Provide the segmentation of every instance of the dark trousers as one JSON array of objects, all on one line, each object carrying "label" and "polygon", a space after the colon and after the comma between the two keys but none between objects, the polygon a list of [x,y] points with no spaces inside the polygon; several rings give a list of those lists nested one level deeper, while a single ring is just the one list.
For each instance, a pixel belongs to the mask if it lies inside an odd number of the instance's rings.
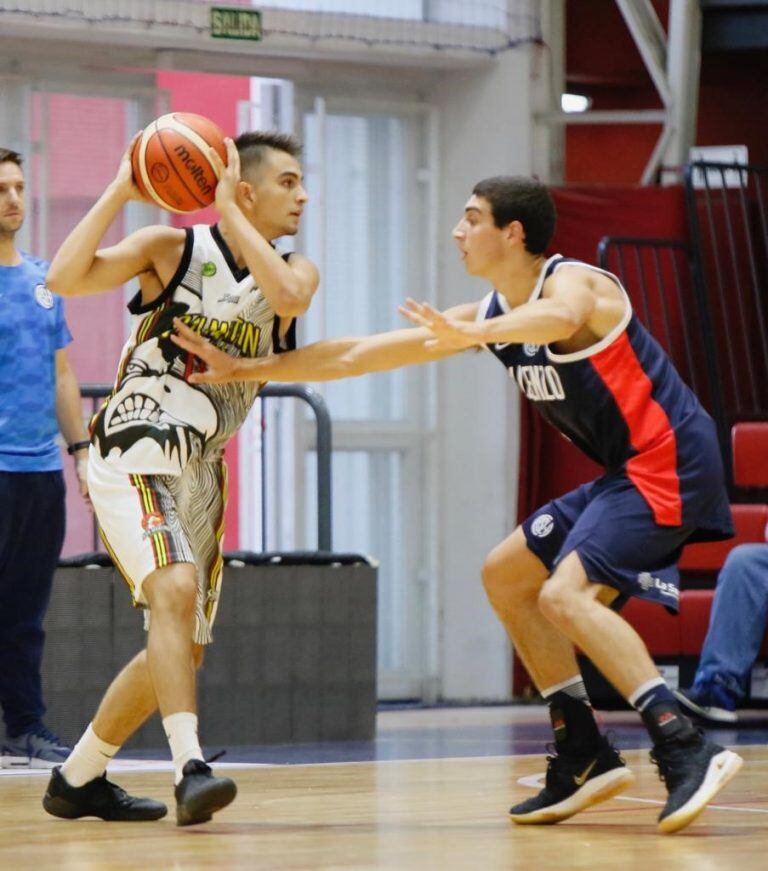
[{"label": "dark trousers", "polygon": [[0,701],[8,737],[15,737],[41,725],[45,709],[42,696],[41,667],[45,635],[42,626],[50,596],[54,574],[63,544],[65,525],[65,490],[62,472],[13,473],[0,471]]}]

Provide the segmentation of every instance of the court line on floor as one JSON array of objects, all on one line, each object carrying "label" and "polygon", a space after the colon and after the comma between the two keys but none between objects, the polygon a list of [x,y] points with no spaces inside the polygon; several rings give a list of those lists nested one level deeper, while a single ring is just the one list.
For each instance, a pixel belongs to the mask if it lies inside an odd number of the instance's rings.
[{"label": "court line on floor", "polygon": [[[174,762],[163,760],[113,760],[109,765],[109,775],[127,773],[170,772],[174,770]],[[37,768],[0,768],[0,777],[44,776],[50,776],[52,770]],[[216,762],[211,767],[215,769],[247,769],[284,767],[282,765],[270,763],[222,763]]]}]

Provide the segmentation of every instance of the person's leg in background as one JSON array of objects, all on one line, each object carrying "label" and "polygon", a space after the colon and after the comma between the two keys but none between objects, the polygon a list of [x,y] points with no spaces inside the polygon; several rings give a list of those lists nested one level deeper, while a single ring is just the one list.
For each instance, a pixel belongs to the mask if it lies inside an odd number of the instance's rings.
[{"label": "person's leg in background", "polygon": [[46,708],[43,700],[41,671],[45,636],[43,624],[50,597],[55,572],[63,544],[65,525],[65,488],[61,472],[10,473],[2,472],[0,476],[0,499],[4,507],[0,521],[0,688],[0,696],[6,728],[6,738],[2,750],[2,767],[50,768],[66,759],[69,749],[47,729],[43,721]]},{"label": "person's leg in background", "polygon": [[721,723],[736,722],[736,708],[746,695],[752,667],[759,653],[768,622],[768,544],[757,543],[741,545],[731,550],[719,575],[708,628],[694,682],[690,689],[678,691],[676,695],[685,708],[703,719]]}]

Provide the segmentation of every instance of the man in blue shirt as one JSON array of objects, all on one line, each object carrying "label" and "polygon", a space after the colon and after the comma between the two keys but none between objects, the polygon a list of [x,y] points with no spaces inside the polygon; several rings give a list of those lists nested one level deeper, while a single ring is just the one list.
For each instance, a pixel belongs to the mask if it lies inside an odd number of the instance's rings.
[{"label": "man in blue shirt", "polygon": [[17,152],[0,147],[0,412],[0,642],[0,701],[7,735],[0,754],[1,767],[50,768],[64,760],[70,751],[43,723],[45,708],[42,697],[41,666],[44,638],[42,626],[63,541],[65,526],[65,492],[60,452],[56,442],[59,429],[75,459],[81,494],[88,500],[86,479],[88,439],[83,421],[79,387],[64,348],[72,340],[64,318],[63,303],[44,286],[48,263],[18,250],[15,239],[26,215],[22,158]]}]

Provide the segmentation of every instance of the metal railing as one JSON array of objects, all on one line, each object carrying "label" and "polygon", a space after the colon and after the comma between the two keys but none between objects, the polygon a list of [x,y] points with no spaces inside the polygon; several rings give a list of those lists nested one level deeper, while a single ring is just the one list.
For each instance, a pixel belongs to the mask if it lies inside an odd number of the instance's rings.
[{"label": "metal railing", "polygon": [[617,275],[629,294],[637,315],[668,354],[681,376],[696,394],[715,420],[722,454],[726,468],[730,468],[730,429],[722,394],[719,362],[716,352],[711,312],[692,246],[679,240],[627,237],[603,237],[598,246],[598,262],[601,267]]},{"label": "metal railing", "polygon": [[[316,427],[317,479],[317,550],[324,552],[332,552],[331,456],[332,452],[332,430],[330,414],[323,398],[314,389],[302,384],[269,384],[259,392],[261,423],[259,430],[261,443],[260,447],[262,491],[261,501],[262,549],[266,551],[267,531],[267,497],[265,485],[267,468],[267,461],[264,438],[267,424],[266,403],[274,399],[295,398],[305,402],[313,410]],[[82,384],[81,389],[82,396],[91,400],[94,412],[99,401],[111,393],[111,386],[103,384]],[[94,525],[94,551],[99,549],[98,534]]]},{"label": "metal railing", "polygon": [[684,168],[685,188],[696,280],[701,286],[704,298],[702,304],[710,313],[714,324],[712,349],[718,357],[723,379],[721,383],[725,413],[731,423],[740,419],[762,419],[768,416],[768,320],[766,287],[768,283],[768,167],[710,162],[695,162]]}]

